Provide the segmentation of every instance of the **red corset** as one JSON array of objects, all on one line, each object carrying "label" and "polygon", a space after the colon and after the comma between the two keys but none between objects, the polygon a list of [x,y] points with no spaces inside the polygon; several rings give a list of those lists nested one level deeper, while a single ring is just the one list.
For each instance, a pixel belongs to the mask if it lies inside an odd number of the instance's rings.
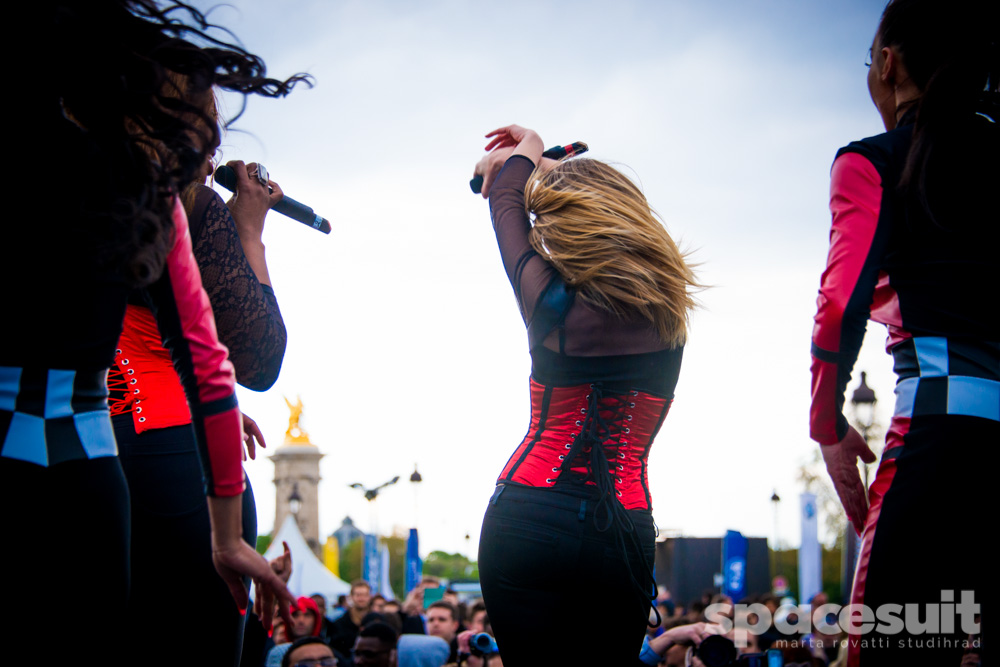
[{"label": "red corset", "polygon": [[[646,467],[649,448],[669,409],[670,400],[640,391],[630,390],[624,394],[601,391],[600,383],[561,387],[544,386],[532,378],[530,382],[532,413],[530,427],[505,467],[497,483],[515,483],[537,487],[557,487],[563,484],[584,484],[613,490],[625,509],[651,509]],[[607,476],[598,482],[595,472]],[[606,473],[599,468],[607,465]]]},{"label": "red corset", "polygon": [[[148,430],[192,423],[190,411],[183,389],[168,352],[162,345],[159,329],[152,313],[148,308],[129,304],[127,308],[122,333],[116,350],[115,365],[109,370],[108,383],[113,398],[109,403],[112,416],[132,412],[135,431],[140,434]],[[125,392],[123,398],[117,398],[121,390]]]}]

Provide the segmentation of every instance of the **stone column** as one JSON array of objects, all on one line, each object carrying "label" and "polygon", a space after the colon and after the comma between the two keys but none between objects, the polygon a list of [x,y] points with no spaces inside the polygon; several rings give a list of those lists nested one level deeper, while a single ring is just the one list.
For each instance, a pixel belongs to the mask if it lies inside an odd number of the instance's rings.
[{"label": "stone column", "polygon": [[321,557],[321,546],[319,538],[319,518],[318,485],[321,479],[319,472],[319,461],[323,456],[317,447],[310,442],[308,434],[297,424],[302,411],[301,398],[295,406],[285,399],[292,413],[284,442],[270,458],[275,467],[275,522],[272,535],[276,534],[290,512],[289,497],[296,487],[302,500],[301,508],[297,515],[299,530],[317,557]]}]

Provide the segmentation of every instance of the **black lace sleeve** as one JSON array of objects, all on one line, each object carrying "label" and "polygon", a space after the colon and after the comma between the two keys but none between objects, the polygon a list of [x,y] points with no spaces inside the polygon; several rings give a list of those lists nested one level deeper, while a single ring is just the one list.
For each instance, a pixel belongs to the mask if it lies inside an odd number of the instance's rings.
[{"label": "black lace sleeve", "polygon": [[234,363],[238,384],[256,391],[263,391],[271,387],[278,377],[286,346],[286,331],[273,290],[259,282],[244,254],[231,213],[219,195],[210,188],[202,186],[195,197],[190,213],[194,255],[199,265],[204,286],[212,306],[220,340],[228,347],[230,359]]}]

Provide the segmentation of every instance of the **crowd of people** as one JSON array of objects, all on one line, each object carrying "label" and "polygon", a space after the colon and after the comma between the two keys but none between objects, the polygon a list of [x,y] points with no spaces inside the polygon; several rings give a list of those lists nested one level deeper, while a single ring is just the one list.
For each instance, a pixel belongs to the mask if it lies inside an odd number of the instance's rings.
[{"label": "crowd of people", "polygon": [[441,667],[445,665],[493,666],[502,667],[502,660],[490,638],[482,649],[475,640],[494,633],[482,599],[466,605],[452,589],[442,589],[440,599],[424,604],[424,590],[443,588],[438,578],[427,576],[400,602],[372,593],[368,581],[360,580],[352,582],[349,596],[341,596],[331,608],[322,594],[300,597],[288,610],[289,622],[277,607],[271,611],[273,617],[270,633],[265,633],[262,625],[254,618],[247,639],[255,647],[244,651],[242,666],[247,667],[287,667],[299,664],[328,664],[303,662],[308,658],[335,659],[339,666],[385,666]]},{"label": "crowd of people", "polygon": [[[25,198],[49,203],[45,219],[12,226],[0,265],[18,323],[0,329],[0,500],[5,508],[3,531],[21,542],[4,553],[11,600],[58,599],[70,586],[87,605],[85,618],[59,626],[71,654],[123,665],[141,651],[145,664],[184,665],[190,647],[179,641],[149,646],[149,620],[163,614],[164,596],[196,590],[187,618],[205,639],[198,664],[300,667],[343,665],[527,665],[543,663],[700,665],[730,632],[702,612],[733,601],[709,598],[682,609],[658,597],[653,578],[654,529],[646,458],[672,402],[699,282],[635,182],[602,161],[550,155],[538,133],[515,124],[495,129],[475,170],[490,209],[502,261],[526,326],[532,364],[530,428],[499,475],[484,521],[479,556],[483,600],[465,606],[452,591],[425,606],[424,592],[441,584],[428,578],[401,602],[373,596],[367,582],[354,582],[348,601],[329,610],[322,597],[293,597],[286,586],[293,566],[288,552],[268,564],[254,549],[257,515],[241,462],[263,439],[236,402],[235,383],[264,390],[274,382],[284,357],[285,331],[260,241],[265,215],[283,196],[261,165],[232,162],[237,191],[227,203],[203,185],[222,132],[213,96],[218,89],[280,98],[311,77],[270,78],[261,58],[218,36],[197,8],[148,0],[56,0],[17,5],[13,24],[37,29],[49,39],[12,112],[19,135],[48,138],[49,151],[26,150],[19,157],[29,175],[49,173],[52,164],[81,167],[57,185],[28,178]],[[988,564],[985,530],[965,530],[957,543],[914,558],[911,537],[927,528],[956,526],[960,511],[986,506],[986,467],[958,456],[952,444],[1000,441],[1000,344],[994,307],[984,306],[979,288],[995,284],[998,230],[992,197],[1000,178],[997,2],[971,0],[961,10],[934,0],[889,0],[871,44],[867,86],[887,132],[839,150],[831,172],[831,244],[814,327],[811,429],[851,523],[863,537],[852,601],[870,608],[934,604],[956,591],[979,593]],[[844,394],[868,319],[886,324],[898,382],[896,408],[874,484],[866,490],[856,464],[876,458],[843,415]],[[829,634],[786,635],[775,625],[738,642],[735,652],[779,651],[786,664],[976,664],[980,656],[959,646],[867,646]],[[9,603],[0,618],[17,643],[8,659],[47,644],[51,630]],[[124,639],[93,648],[97,625],[121,617]],[[102,545],[76,551],[71,571],[50,536],[64,543]],[[21,258],[41,248],[46,270],[24,271]]]},{"label": "crowd of people", "polygon": [[[483,598],[464,599],[434,577],[427,577],[401,602],[374,595],[365,580],[353,581],[349,596],[341,596],[331,608],[323,594],[302,597],[290,608],[292,623],[288,626],[275,609],[272,633],[256,651],[244,653],[243,667],[346,666],[411,667],[503,667],[502,649],[491,643],[493,629]],[[814,595],[808,605],[798,606],[769,593],[734,601],[726,595],[708,592],[684,606],[676,603],[667,590],[661,588],[656,601],[659,622],[652,618],[643,641],[634,647],[634,660],[625,664],[676,667],[700,667],[706,664],[751,664],[749,658],[778,654],[784,667],[845,667],[851,639],[826,608],[829,601],[825,592]],[[575,636],[574,620],[554,616],[541,630],[547,642],[557,647]],[[979,655],[971,637],[961,667],[979,666]],[[426,589],[442,589],[442,598],[423,607],[423,594]],[[718,637],[723,650],[713,646],[712,660],[705,657],[704,639]],[[755,604],[768,611],[770,621],[762,623],[752,610]],[[809,616],[808,631],[804,631],[798,615]],[[717,662],[729,649],[728,662]],[[539,645],[540,655],[549,649]]]}]

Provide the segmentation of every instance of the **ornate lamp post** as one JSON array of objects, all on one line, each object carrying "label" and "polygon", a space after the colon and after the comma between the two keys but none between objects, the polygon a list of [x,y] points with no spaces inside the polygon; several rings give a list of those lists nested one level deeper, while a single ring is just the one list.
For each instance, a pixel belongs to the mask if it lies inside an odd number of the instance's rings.
[{"label": "ornate lamp post", "polygon": [[[877,401],[875,393],[867,384],[867,372],[861,372],[861,382],[852,395],[851,400],[854,422],[866,444],[870,447],[878,429],[875,419],[875,408]],[[842,602],[847,603],[851,598],[851,593],[860,543],[858,537],[849,521],[847,524],[842,559],[843,566],[841,588]],[[863,482],[867,493],[869,485],[869,467],[867,463],[861,462]]]},{"label": "ornate lamp post", "polygon": [[371,529],[372,534],[377,535],[378,531],[376,509],[374,503],[380,492],[387,487],[396,484],[401,477],[395,476],[394,478],[380,485],[369,489],[364,487],[361,483],[355,483],[348,486],[362,491],[365,498],[370,503],[371,517]]},{"label": "ornate lamp post", "polygon": [[[852,395],[851,401],[854,419],[864,440],[869,446],[875,430],[875,406],[877,402],[875,393],[867,384],[866,379],[867,373],[862,370],[860,383]],[[862,462],[862,471],[866,490],[869,486],[868,471],[868,464]]]},{"label": "ornate lamp post", "polygon": [[415,462],[413,473],[410,475],[409,480],[413,486],[413,522],[412,524],[415,529],[418,525],[418,491],[420,483],[423,481],[422,477],[417,468],[417,464]]},{"label": "ornate lamp post", "polygon": [[293,516],[297,526],[301,529],[299,525],[299,513],[302,507],[303,500],[298,489],[298,484],[296,481],[293,485],[292,490],[288,498],[289,509]]},{"label": "ornate lamp post", "polygon": [[779,508],[780,498],[775,489],[770,499],[774,509],[774,545],[771,551],[772,565],[772,577],[778,576],[778,565],[777,552],[779,544]]}]

